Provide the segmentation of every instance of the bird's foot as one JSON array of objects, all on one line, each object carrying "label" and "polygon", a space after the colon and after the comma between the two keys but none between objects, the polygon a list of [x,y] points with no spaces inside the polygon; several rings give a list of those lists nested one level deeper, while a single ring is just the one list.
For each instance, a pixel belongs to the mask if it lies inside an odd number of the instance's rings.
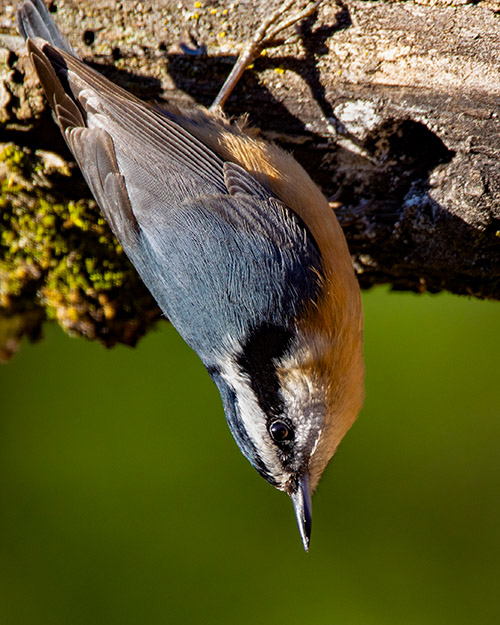
[{"label": "bird's foot", "polygon": [[313,14],[322,0],[307,1],[301,10],[296,11],[285,17],[296,4],[298,0],[285,0],[278,8],[267,17],[258,29],[252,39],[245,44],[232,70],[211,106],[209,111],[216,111],[222,108],[246,69],[265,49],[282,44],[283,40],[278,40],[278,35],[290,27]]}]

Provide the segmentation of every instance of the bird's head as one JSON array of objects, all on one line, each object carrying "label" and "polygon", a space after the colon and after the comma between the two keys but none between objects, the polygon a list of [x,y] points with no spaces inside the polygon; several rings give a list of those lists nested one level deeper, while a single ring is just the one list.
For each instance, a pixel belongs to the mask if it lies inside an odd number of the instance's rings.
[{"label": "bird's head", "polygon": [[[325,316],[321,303],[314,306],[289,328],[266,324],[253,330],[242,346],[232,345],[225,357],[211,373],[220,391],[230,429],[241,450],[257,471],[271,484],[291,496],[304,548],[308,550],[311,527],[311,495],[342,438],[356,418],[363,400],[363,366],[360,316],[353,315],[352,306],[349,315],[338,315],[333,323],[330,312]],[[355,301],[355,307],[361,311],[359,303]]]}]

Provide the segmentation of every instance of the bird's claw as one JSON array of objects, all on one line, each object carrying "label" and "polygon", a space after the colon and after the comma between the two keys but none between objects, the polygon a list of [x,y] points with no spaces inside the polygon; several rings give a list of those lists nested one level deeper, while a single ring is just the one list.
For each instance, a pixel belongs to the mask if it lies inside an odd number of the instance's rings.
[{"label": "bird's claw", "polygon": [[209,110],[214,111],[222,108],[246,69],[265,49],[283,44],[286,40],[277,40],[278,35],[300,21],[310,16],[316,11],[322,0],[308,1],[303,9],[291,14],[288,18],[278,21],[297,4],[297,0],[286,0],[280,6],[268,16],[257,30],[253,38],[245,44],[232,70],[211,106]]}]

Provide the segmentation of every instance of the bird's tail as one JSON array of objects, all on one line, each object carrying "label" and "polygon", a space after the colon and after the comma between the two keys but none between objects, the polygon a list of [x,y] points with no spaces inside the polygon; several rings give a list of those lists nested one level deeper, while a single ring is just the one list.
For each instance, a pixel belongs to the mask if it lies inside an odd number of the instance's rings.
[{"label": "bird's tail", "polygon": [[23,0],[18,6],[16,13],[16,20],[19,33],[26,39],[42,38],[54,46],[76,57],[76,55],[66,38],[60,31],[51,16],[43,1],[44,0]]}]

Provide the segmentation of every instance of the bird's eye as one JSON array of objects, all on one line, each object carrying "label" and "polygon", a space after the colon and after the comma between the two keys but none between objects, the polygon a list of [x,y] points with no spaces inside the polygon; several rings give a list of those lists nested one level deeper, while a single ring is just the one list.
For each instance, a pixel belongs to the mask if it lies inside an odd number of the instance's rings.
[{"label": "bird's eye", "polygon": [[293,431],[291,427],[285,422],[280,420],[276,420],[271,423],[269,427],[269,431],[272,438],[276,443],[281,443],[289,441],[293,438]]}]

